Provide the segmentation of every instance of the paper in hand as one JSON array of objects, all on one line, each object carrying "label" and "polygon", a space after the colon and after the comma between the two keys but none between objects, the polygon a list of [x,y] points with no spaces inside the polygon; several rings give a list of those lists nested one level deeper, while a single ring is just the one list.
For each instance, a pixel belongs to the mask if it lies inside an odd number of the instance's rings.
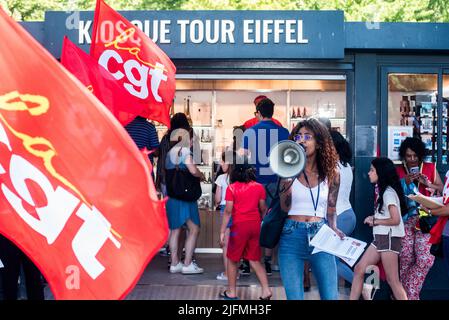
[{"label": "paper in hand", "polygon": [[342,239],[329,227],[327,225],[323,225],[317,234],[313,238],[309,244],[315,247],[312,253],[313,254],[323,251],[327,252],[340,258],[352,267],[361,255],[362,255],[367,244],[364,242],[350,237],[346,237]]},{"label": "paper in hand", "polygon": [[436,198],[425,196],[419,193],[415,195],[408,195],[407,197],[416,202],[430,209],[436,209],[444,206],[443,203],[438,201],[438,199],[443,199],[441,198]]}]

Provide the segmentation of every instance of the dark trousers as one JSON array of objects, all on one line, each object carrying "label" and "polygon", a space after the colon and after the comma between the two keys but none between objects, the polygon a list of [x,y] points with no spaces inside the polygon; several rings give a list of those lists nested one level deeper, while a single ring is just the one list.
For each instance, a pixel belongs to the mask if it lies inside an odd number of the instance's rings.
[{"label": "dark trousers", "polygon": [[449,236],[443,236],[442,240],[443,242],[443,256],[446,266],[448,274],[449,274]]},{"label": "dark trousers", "polygon": [[26,289],[28,300],[44,300],[44,289],[41,274],[37,267],[32,263],[30,259],[11,242],[7,239],[0,235],[0,258],[5,267],[0,269],[1,282],[4,300],[17,300],[18,290],[18,282],[21,265],[23,268],[25,276]]}]

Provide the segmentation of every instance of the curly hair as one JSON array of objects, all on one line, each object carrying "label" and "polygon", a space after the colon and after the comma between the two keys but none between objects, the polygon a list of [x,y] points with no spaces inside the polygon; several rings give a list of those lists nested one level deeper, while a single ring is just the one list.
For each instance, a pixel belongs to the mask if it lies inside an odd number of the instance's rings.
[{"label": "curly hair", "polygon": [[417,138],[407,137],[401,144],[399,150],[399,155],[402,161],[403,160],[404,160],[407,149],[411,149],[414,153],[415,152],[419,160],[419,162],[422,162],[424,157],[425,157],[427,150],[425,144],[421,140]]},{"label": "curly hair", "polygon": [[313,118],[300,121],[291,132],[289,139],[294,141],[294,137],[299,133],[300,129],[304,127],[308,129],[313,133],[316,143],[317,152],[316,154],[316,158],[320,182],[323,181],[327,178],[330,184],[335,178],[337,174],[336,170],[338,161],[338,156],[328,129],[319,121]]}]

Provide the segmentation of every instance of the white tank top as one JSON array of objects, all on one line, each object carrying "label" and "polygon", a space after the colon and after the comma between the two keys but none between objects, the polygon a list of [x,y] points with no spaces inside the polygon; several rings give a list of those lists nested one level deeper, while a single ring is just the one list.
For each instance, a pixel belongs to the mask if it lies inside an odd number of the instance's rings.
[{"label": "white tank top", "polygon": [[[318,188],[318,186],[310,189],[302,184],[298,179],[295,179],[292,185],[292,203],[288,215],[294,215],[315,216],[325,218],[327,213],[327,209],[329,188],[326,180],[320,183]],[[313,202],[314,201],[317,205],[316,212],[314,206]],[[311,191],[313,195],[313,200],[312,200]],[[319,199],[318,196],[318,191],[319,189]]]},{"label": "white tank top", "polygon": [[338,161],[338,166],[340,170],[340,183],[339,190],[336,207],[336,212],[338,216],[343,212],[347,210],[352,208],[350,201],[349,201],[353,179],[353,174],[352,169],[350,165],[344,166]]}]

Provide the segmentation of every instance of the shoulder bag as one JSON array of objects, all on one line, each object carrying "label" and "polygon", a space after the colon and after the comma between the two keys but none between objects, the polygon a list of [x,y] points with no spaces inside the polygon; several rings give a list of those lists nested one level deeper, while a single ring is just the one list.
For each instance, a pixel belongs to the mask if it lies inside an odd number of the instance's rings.
[{"label": "shoulder bag", "polygon": [[200,179],[194,176],[190,173],[188,169],[180,169],[178,161],[180,156],[181,148],[177,155],[176,163],[174,169],[167,169],[166,174],[167,192],[168,196],[180,200],[190,202],[197,201],[201,197],[202,193]]}]

